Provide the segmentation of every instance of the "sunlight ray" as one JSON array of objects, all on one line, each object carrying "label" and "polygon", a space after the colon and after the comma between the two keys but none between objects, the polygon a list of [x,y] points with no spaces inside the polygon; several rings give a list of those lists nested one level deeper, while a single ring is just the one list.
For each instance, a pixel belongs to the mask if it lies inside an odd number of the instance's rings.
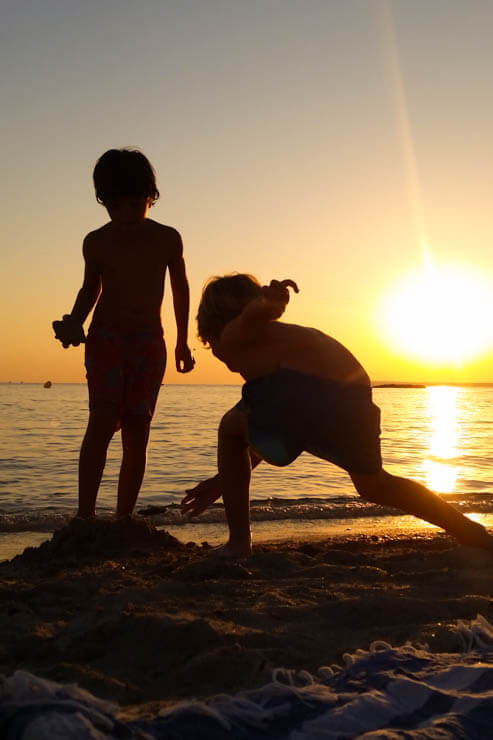
[{"label": "sunlight ray", "polygon": [[429,252],[429,243],[426,224],[421,184],[413,135],[411,128],[407,99],[401,66],[394,19],[390,0],[382,0],[379,4],[379,16],[382,39],[382,46],[386,71],[388,77],[399,137],[401,143],[410,209],[422,258],[426,259]]}]

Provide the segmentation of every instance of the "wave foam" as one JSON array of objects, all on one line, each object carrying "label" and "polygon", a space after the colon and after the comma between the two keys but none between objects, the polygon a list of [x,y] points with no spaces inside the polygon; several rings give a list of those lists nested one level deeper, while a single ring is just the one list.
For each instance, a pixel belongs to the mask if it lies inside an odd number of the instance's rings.
[{"label": "wave foam", "polygon": [[[276,498],[251,501],[251,521],[316,520],[326,520],[400,516],[400,511],[390,507],[383,507],[368,503],[355,495],[326,498],[280,499]],[[63,527],[75,516],[75,511],[60,510],[40,511],[31,510],[0,513],[0,532],[19,532],[23,531],[50,532]],[[197,523],[216,523],[225,521],[223,504],[215,504],[193,520],[183,519],[179,504],[142,507],[137,509],[136,516],[148,518],[157,526],[190,524]],[[444,499],[452,503],[463,513],[474,513],[489,514],[493,513],[493,494],[477,494],[463,495],[443,495]],[[100,512],[108,517],[109,511]]]}]

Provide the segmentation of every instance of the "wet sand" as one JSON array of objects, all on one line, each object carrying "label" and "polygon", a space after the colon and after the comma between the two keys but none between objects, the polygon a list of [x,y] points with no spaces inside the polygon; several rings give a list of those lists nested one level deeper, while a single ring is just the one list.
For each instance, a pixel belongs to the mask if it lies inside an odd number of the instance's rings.
[{"label": "wet sand", "polygon": [[396,646],[408,641],[426,643],[435,651],[457,651],[461,644],[451,629],[460,619],[473,619],[479,612],[493,622],[493,556],[461,545],[434,530],[408,534],[361,534],[356,530],[321,539],[303,539],[256,544],[253,556],[243,561],[222,562],[208,544],[185,543],[141,520],[123,523],[107,520],[91,522],[74,521],[47,541],[0,565],[0,672],[7,675],[20,668],[57,681],[76,683],[100,697],[118,702],[126,716],[150,715],[174,702],[265,685],[276,667],[315,671],[320,666],[343,662],[344,653],[367,647],[374,640],[385,640]]}]

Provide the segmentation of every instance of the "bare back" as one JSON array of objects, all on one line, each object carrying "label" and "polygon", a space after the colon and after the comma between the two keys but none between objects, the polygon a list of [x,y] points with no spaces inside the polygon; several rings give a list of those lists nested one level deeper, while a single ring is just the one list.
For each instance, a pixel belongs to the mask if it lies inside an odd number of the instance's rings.
[{"label": "bare back", "polygon": [[220,344],[215,353],[226,363],[231,370],[238,372],[247,380],[271,374],[282,367],[310,375],[327,378],[332,380],[363,385],[370,385],[369,377],[357,359],[338,341],[316,329],[277,321],[269,321],[253,341],[242,343],[228,342]]},{"label": "bare back", "polygon": [[99,276],[101,284],[101,293],[93,314],[93,325],[107,324],[117,325],[123,328],[155,328],[161,326],[161,306],[163,298],[166,272],[169,268],[171,277],[184,269],[181,238],[177,230],[148,219],[126,226],[110,222],[87,236],[84,243],[84,255],[86,262],[86,274],[88,278]]}]

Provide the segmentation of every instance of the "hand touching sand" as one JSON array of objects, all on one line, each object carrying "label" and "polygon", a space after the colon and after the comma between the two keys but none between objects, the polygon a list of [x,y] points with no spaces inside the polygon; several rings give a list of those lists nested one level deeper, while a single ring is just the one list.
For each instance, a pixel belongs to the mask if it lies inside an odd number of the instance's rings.
[{"label": "hand touching sand", "polygon": [[217,475],[209,479],[202,481],[193,488],[187,489],[185,497],[182,499],[181,506],[182,515],[191,518],[200,514],[204,511],[221,496],[218,483],[218,477]]}]

